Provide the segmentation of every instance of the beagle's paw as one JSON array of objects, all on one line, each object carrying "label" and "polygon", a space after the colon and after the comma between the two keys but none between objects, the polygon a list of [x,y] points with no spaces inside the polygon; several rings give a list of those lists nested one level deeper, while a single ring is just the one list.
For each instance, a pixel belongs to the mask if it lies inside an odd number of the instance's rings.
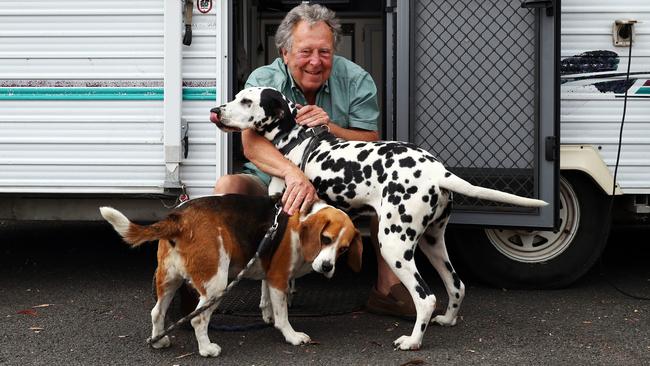
[{"label": "beagle's paw", "polygon": [[206,357],[218,357],[221,351],[221,347],[214,343],[210,343],[206,345],[201,347],[199,347],[199,352],[201,356]]},{"label": "beagle's paw", "polygon": [[171,343],[170,338],[167,336],[165,336],[156,342],[151,344],[152,347],[156,349],[158,349],[170,347]]},{"label": "beagle's paw", "polygon": [[293,332],[295,333],[285,336],[286,341],[292,345],[296,345],[307,344],[311,342],[311,338],[306,334],[301,332]]},{"label": "beagle's paw", "polygon": [[404,350],[416,350],[420,349],[421,344],[421,340],[414,337],[405,335],[400,337],[393,342],[393,346],[397,349]]}]

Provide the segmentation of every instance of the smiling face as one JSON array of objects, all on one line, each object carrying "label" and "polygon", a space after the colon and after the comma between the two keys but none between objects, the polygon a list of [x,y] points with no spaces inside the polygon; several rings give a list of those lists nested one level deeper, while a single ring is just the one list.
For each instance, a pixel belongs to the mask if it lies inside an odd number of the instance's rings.
[{"label": "smiling face", "polygon": [[290,72],[295,82],[303,92],[307,98],[314,97],[319,88],[326,82],[329,77],[331,72],[334,52],[334,36],[328,25],[324,22],[318,22],[312,25],[304,21],[299,21],[292,31],[292,41],[290,50],[282,49],[282,57]]}]

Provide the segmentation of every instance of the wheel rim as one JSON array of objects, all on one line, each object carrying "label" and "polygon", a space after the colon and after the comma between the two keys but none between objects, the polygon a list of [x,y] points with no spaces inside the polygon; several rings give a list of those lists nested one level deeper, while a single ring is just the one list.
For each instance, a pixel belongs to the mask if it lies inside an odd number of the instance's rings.
[{"label": "wheel rim", "polygon": [[557,231],[512,230],[506,229],[486,229],[485,232],[489,240],[497,250],[510,259],[521,262],[530,263],[536,263],[548,261],[558,256],[568,248],[576,235],[580,220],[580,212],[577,195],[565,178],[560,178],[560,224]]}]

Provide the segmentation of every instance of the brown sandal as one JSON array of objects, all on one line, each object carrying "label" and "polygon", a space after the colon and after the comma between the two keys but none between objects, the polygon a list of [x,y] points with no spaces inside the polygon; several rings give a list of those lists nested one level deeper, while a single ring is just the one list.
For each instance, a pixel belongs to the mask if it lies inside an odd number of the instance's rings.
[{"label": "brown sandal", "polygon": [[380,293],[373,287],[369,296],[366,306],[367,311],[374,314],[393,316],[409,320],[414,320],[416,317],[416,309],[410,294],[403,284],[399,283],[391,287],[389,292],[386,296]]}]

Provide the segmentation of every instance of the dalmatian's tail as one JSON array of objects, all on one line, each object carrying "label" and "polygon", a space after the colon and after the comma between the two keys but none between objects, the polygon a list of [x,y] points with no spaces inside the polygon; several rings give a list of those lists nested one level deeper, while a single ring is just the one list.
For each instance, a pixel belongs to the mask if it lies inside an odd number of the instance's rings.
[{"label": "dalmatian's tail", "polygon": [[457,176],[451,173],[447,172],[444,178],[441,179],[439,185],[442,188],[471,197],[497,202],[509,204],[526,207],[540,207],[548,205],[548,203],[542,200],[528,198],[500,191],[473,185]]}]

